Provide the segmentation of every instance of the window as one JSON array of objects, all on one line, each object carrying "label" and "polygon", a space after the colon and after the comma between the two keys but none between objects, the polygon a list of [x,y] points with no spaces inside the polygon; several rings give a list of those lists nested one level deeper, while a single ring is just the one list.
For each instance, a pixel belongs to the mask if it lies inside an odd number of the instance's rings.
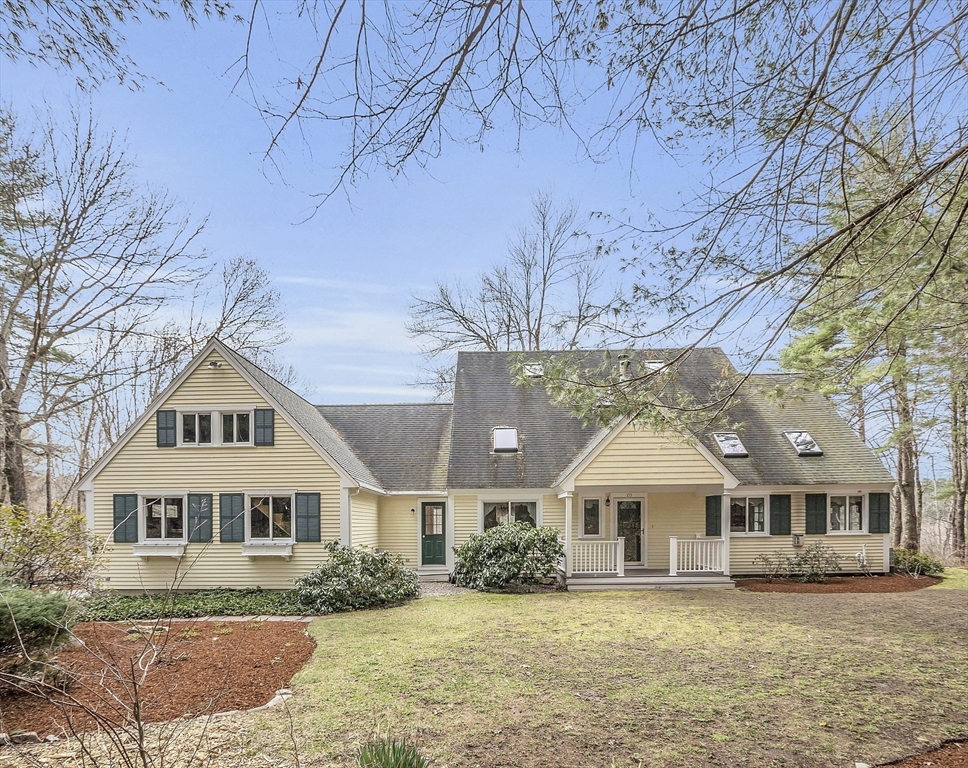
[{"label": "window", "polygon": [[799,456],[822,456],[823,452],[819,445],[811,436],[807,431],[786,431],[782,432],[796,449]]},{"label": "window", "polygon": [[583,503],[582,520],[582,535],[588,537],[598,537],[602,535],[601,528],[601,500],[597,498],[592,499],[584,499]]},{"label": "window", "polygon": [[251,415],[248,411],[239,413],[221,413],[222,427],[222,444],[248,444],[251,442],[250,437],[250,423]]},{"label": "window", "polygon": [[864,528],[864,507],[862,495],[831,495],[829,499],[829,532],[862,532]]},{"label": "window", "polygon": [[730,502],[730,533],[766,533],[766,508],[765,497],[731,497]]},{"label": "window", "polygon": [[528,362],[523,365],[523,375],[529,378],[542,378],[544,374],[544,367],[542,363],[538,362]]},{"label": "window", "polygon": [[516,428],[508,428],[502,427],[493,429],[493,451],[496,453],[512,453],[518,451],[518,432]]},{"label": "window", "polygon": [[713,436],[719,447],[724,458],[741,458],[748,457],[748,453],[738,434],[733,431],[728,433],[714,433]]},{"label": "window", "polygon": [[190,445],[203,445],[212,443],[212,413],[182,413],[182,443]]},{"label": "window", "polygon": [[144,502],[144,540],[149,541],[182,541],[185,537],[185,511],[186,507],[184,497],[145,497]]},{"label": "window", "polygon": [[530,501],[517,501],[505,502],[485,502],[483,506],[483,527],[485,531],[502,524],[513,522],[524,522],[536,527],[536,502]]},{"label": "window", "polygon": [[292,496],[251,496],[250,501],[249,530],[249,540],[283,540],[292,541]]}]

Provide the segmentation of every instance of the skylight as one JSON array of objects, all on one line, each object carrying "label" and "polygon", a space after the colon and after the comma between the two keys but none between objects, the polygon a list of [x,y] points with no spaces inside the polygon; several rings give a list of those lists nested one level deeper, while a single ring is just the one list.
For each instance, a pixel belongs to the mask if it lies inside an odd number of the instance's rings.
[{"label": "skylight", "polygon": [[518,432],[516,428],[499,427],[493,429],[493,451],[496,453],[512,453],[519,451],[518,440]]},{"label": "skylight", "polygon": [[726,432],[722,433],[714,433],[713,437],[716,441],[725,458],[739,458],[748,457],[748,453],[738,434],[734,432]]},{"label": "skylight", "polygon": [[528,362],[523,365],[523,372],[526,377],[531,378],[541,378],[544,374],[544,368],[542,363],[538,362]]},{"label": "skylight", "polygon": [[811,436],[807,431],[785,431],[784,434],[791,443],[796,449],[799,456],[822,456],[823,452],[819,445]]},{"label": "skylight", "polygon": [[663,368],[667,364],[663,361],[659,360],[644,360],[640,361],[641,365],[651,372],[657,371]]}]

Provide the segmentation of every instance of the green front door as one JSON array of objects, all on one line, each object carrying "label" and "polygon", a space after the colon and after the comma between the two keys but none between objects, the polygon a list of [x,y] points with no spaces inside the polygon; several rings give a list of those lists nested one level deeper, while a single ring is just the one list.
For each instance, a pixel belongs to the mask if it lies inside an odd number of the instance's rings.
[{"label": "green front door", "polygon": [[446,565],[445,539],[445,502],[421,502],[421,521],[422,565]]}]

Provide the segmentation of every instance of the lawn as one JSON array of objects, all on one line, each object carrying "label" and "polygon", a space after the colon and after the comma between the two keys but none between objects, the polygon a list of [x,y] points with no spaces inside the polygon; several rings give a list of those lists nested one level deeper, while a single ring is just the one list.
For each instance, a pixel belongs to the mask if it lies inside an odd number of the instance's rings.
[{"label": "lawn", "polygon": [[[907,594],[774,594],[704,591],[461,596],[420,600],[406,607],[328,617],[310,625],[318,646],[312,660],[294,680],[293,725],[303,758],[313,764],[348,763],[355,743],[379,731],[410,737],[440,766],[662,766],[667,765],[852,766],[855,760],[874,764],[927,749],[945,739],[968,734],[968,592],[937,587]],[[257,738],[277,743],[289,742],[288,724],[274,714],[266,718]]]}]

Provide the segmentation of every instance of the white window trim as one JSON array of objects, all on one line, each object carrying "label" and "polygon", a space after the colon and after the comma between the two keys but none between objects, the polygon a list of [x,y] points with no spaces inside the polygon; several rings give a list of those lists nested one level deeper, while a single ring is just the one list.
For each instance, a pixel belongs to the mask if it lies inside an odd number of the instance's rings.
[{"label": "white window trim", "polygon": [[[264,490],[244,491],[244,533],[245,537],[243,547],[244,554],[264,553],[262,554],[278,554],[269,550],[289,548],[291,555],[291,548],[295,541],[295,522],[296,515],[295,500],[296,490],[284,489],[279,490],[268,489]],[[283,497],[290,496],[292,535],[288,538],[251,539],[251,497]],[[270,518],[270,536],[272,531]],[[252,553],[245,550],[253,549]]]},{"label": "white window trim", "polygon": [[535,527],[541,527],[543,519],[542,500],[541,496],[535,496],[528,494],[523,494],[519,495],[478,497],[478,533],[484,533],[484,507],[486,504],[505,503],[511,504],[515,502],[522,503],[535,503]]},{"label": "white window trim", "polygon": [[[749,538],[771,537],[770,530],[770,493],[750,493],[741,495],[735,491],[729,495],[730,507],[735,498],[742,498],[746,499],[746,522],[748,527],[749,516],[748,501],[751,498],[764,498],[764,531],[760,532],[752,532],[748,531],[738,532],[729,531],[730,537],[751,537]],[[727,519],[727,528],[731,528],[731,520]],[[788,495],[786,494],[776,494],[779,495]]]},{"label": "white window trim", "polygon": [[[267,406],[245,405],[232,406],[223,405],[217,406],[182,407],[176,408],[176,447],[192,449],[217,447],[238,448],[254,447],[255,418],[254,411],[258,408]],[[212,419],[212,441],[208,443],[185,443],[183,437],[183,416],[192,414],[210,414]],[[235,442],[229,443],[223,442],[221,415],[230,414],[248,413],[250,418],[249,442],[244,443]]]},{"label": "white window trim", "polygon": [[[606,508],[604,502],[604,495],[600,496],[583,496],[579,498],[578,510],[579,512],[579,539],[600,540],[604,538],[605,522],[605,514]],[[586,500],[597,500],[599,503],[599,534],[586,534],[584,526],[584,504]]]},{"label": "white window trim", "polygon": [[[835,536],[861,536],[868,535],[869,525],[869,497],[870,491],[858,492],[848,492],[835,491],[826,493],[826,535]],[[847,500],[847,507],[849,511],[849,500],[851,496],[860,497],[862,506],[862,524],[860,530],[841,530],[837,531],[831,530],[830,520],[831,510],[831,501],[834,496],[844,496]]]},{"label": "white window trim", "polygon": [[[179,557],[183,555],[188,541],[187,529],[189,512],[188,505],[188,498],[189,492],[185,490],[147,490],[138,492],[138,541],[133,547],[133,554],[141,557],[152,556]],[[146,503],[147,498],[181,498],[183,503],[183,534],[181,538],[153,539],[146,539]]]}]

